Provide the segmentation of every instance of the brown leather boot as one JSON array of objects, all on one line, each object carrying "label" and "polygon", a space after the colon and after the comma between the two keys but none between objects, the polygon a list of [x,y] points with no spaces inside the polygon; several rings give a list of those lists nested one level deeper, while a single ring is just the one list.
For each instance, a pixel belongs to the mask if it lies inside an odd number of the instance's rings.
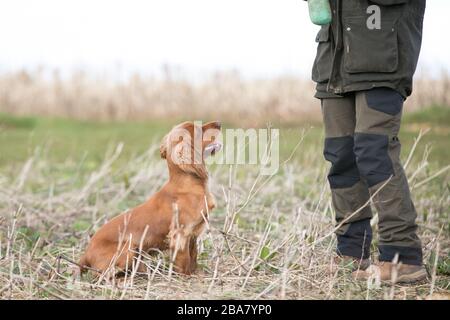
[{"label": "brown leather boot", "polygon": [[366,270],[371,264],[371,263],[370,259],[359,259],[354,257],[348,256],[343,256],[337,255],[339,256],[334,257],[329,269],[329,273],[332,274],[336,273],[339,269],[350,270],[348,271],[353,272],[357,270]]},{"label": "brown leather boot", "polygon": [[381,262],[377,265],[373,264],[365,270],[357,270],[352,273],[353,278],[356,280],[368,280],[369,278],[376,279],[389,282],[393,284],[396,283],[413,283],[425,280],[427,277],[427,272],[424,266],[414,265],[410,265],[399,263],[395,264],[390,262]]}]

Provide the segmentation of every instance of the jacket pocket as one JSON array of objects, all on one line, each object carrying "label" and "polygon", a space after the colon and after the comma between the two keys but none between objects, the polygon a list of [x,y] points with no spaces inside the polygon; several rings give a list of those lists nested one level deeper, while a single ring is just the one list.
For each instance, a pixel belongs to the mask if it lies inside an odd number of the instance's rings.
[{"label": "jacket pocket", "polygon": [[332,59],[333,55],[331,42],[330,35],[330,25],[326,25],[321,27],[316,37],[317,47],[317,52],[315,60],[313,65],[312,76],[312,80],[316,82],[321,83],[328,81],[331,73],[332,65]]},{"label": "jacket pocket", "polygon": [[398,43],[396,23],[394,20],[381,20],[381,29],[369,29],[366,24],[366,17],[353,17],[347,18],[344,22],[343,38],[344,42],[344,68],[347,73],[391,73],[396,71],[398,67]]}]

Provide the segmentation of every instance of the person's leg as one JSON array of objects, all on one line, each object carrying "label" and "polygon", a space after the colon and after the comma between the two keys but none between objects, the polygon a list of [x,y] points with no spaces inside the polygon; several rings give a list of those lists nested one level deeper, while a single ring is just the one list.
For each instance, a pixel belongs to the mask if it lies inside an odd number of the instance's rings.
[{"label": "person's leg", "polygon": [[[356,93],[356,125],[354,141],[357,166],[362,177],[366,180],[379,216],[379,261],[384,262],[392,262],[396,256],[398,261],[405,265],[422,266],[422,252],[420,239],[417,235],[416,211],[411,198],[407,179],[400,161],[400,142],[398,138],[402,113],[403,99],[400,94],[390,88],[376,88],[371,90]],[[390,271],[385,274],[390,276]]]},{"label": "person's leg", "polygon": [[336,213],[336,221],[338,226],[337,235],[337,253],[341,256],[353,257],[357,259],[367,259],[370,255],[370,247],[372,236],[370,221],[372,214],[370,207],[367,203],[369,199],[369,193],[367,185],[360,177],[354,152],[354,132],[356,123],[355,112],[355,96],[351,94],[341,98],[322,99],[322,111],[325,129],[324,158],[332,163],[328,176],[332,197],[333,206]]}]

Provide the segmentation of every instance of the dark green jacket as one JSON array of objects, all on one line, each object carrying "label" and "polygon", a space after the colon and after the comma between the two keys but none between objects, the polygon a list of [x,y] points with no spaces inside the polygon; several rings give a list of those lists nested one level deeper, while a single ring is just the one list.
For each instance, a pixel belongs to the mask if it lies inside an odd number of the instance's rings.
[{"label": "dark green jacket", "polygon": [[[423,20],[426,0],[330,0],[333,17],[332,23],[321,28],[315,40],[318,44],[317,53],[312,72],[312,78],[317,84],[317,90],[316,97],[321,98],[330,97],[350,92],[370,89],[376,87],[388,87],[396,90],[405,98],[412,93],[412,78],[416,68],[421,45]],[[371,10],[367,13],[370,5],[377,5],[380,10],[380,28],[368,27],[367,20],[374,14]]]}]

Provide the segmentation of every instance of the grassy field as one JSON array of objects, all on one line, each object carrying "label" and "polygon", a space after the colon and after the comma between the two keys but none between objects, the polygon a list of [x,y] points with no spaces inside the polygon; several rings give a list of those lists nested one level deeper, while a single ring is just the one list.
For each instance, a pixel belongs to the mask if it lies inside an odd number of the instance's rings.
[{"label": "grassy field", "polygon": [[[73,282],[70,264],[64,261],[58,263],[57,257],[62,254],[70,259],[77,260],[93,232],[111,217],[142,202],[162,185],[167,176],[165,164],[158,156],[159,141],[172,125],[183,119],[134,122],[96,122],[0,115],[0,299],[82,299],[103,298],[122,299],[141,298],[154,299],[267,298],[282,299],[403,299],[450,298],[450,170],[450,108],[434,107],[406,114],[400,138],[403,144],[402,153],[418,213],[426,265],[432,277],[430,282],[414,286],[382,286],[352,281],[344,269],[330,275],[326,271],[332,259],[335,240],[333,233],[333,214],[326,179],[327,164],[322,157],[323,130],[319,122],[303,123],[281,127],[281,166],[278,174],[270,177],[258,175],[259,167],[214,166],[211,171],[211,188],[219,204],[211,216],[210,228],[201,241],[200,268],[198,274],[190,277],[168,274],[168,255],[146,256],[143,261],[149,266],[147,274],[130,277],[120,283],[91,282],[89,276]],[[421,130],[426,133],[413,149],[414,142]],[[372,256],[376,260],[376,238]]]}]

